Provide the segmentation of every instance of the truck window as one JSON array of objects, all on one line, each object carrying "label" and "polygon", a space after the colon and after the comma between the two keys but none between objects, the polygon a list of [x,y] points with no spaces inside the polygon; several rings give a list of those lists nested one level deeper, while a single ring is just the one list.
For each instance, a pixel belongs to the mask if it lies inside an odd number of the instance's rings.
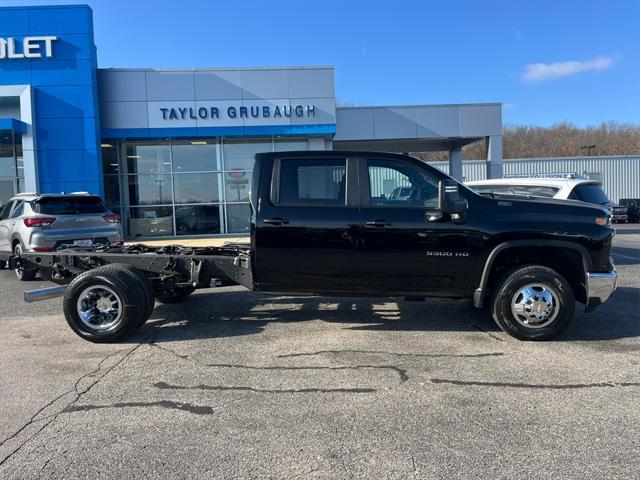
[{"label": "truck window", "polygon": [[600,185],[596,184],[579,184],[574,188],[569,197],[569,198],[596,204],[606,204],[610,201]]},{"label": "truck window", "polygon": [[104,213],[107,211],[99,197],[45,197],[36,202],[34,208],[37,213],[49,215],[60,215],[95,214]]},{"label": "truck window", "polygon": [[371,207],[415,207],[436,208],[438,197],[438,179],[416,166],[408,163],[388,160],[369,160],[368,165]]},{"label": "truck window", "polygon": [[346,159],[282,159],[280,165],[279,196],[279,203],[286,205],[304,205],[317,206],[332,205],[345,205],[346,193]]}]

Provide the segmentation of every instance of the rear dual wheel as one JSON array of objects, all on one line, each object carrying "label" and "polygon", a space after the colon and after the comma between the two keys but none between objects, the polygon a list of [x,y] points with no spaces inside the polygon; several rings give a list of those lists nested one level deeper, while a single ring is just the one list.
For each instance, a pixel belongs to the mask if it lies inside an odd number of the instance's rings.
[{"label": "rear dual wheel", "polygon": [[128,335],[143,324],[151,314],[154,306],[153,290],[150,281],[143,272],[127,265],[119,264],[111,264],[90,270],[79,275],[69,285],[63,299],[63,309],[67,322],[74,332],[84,339],[98,343],[105,343],[117,341]]}]

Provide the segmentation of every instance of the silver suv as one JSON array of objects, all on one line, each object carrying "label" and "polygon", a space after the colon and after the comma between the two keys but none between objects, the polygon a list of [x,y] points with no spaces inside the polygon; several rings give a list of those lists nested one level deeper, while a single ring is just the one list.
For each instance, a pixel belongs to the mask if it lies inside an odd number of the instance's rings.
[{"label": "silver suv", "polygon": [[[107,210],[100,197],[83,192],[70,194],[19,194],[9,200],[3,207],[0,213],[0,268],[4,268],[9,255],[18,255],[22,252],[54,251],[69,246],[88,246],[98,243],[105,244],[122,242],[122,233],[119,216]],[[35,278],[36,270],[26,270],[16,269],[16,274],[19,280],[30,280]]]}]

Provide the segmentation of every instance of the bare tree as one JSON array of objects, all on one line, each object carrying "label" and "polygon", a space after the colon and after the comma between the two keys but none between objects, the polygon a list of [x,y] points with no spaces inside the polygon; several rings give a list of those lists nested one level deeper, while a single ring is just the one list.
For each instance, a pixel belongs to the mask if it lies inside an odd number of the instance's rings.
[{"label": "bare tree", "polygon": [[[506,125],[503,130],[503,158],[563,157],[587,155],[587,149],[581,148],[590,145],[596,145],[591,151],[591,155],[640,155],[640,125],[630,124],[623,124],[613,121],[602,123],[598,126],[588,126],[584,128],[579,128],[570,123],[560,123],[547,127],[515,125]],[[463,158],[467,160],[487,158],[484,142],[477,142],[463,148]],[[430,152],[416,154],[420,157],[430,161],[441,161],[449,159],[447,152]]]}]

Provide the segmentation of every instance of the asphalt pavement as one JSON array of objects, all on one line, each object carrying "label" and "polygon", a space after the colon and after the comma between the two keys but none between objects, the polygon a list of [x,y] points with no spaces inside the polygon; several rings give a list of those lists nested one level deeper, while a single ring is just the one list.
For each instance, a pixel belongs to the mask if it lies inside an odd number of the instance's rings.
[{"label": "asphalt pavement", "polygon": [[47,285],[44,281],[18,283],[7,270],[0,271],[0,479],[47,478],[247,478],[381,478],[638,478],[640,463],[640,224],[620,226],[613,253],[619,270],[619,288],[605,305],[591,314],[578,313],[570,328],[556,341],[534,343],[517,341],[500,331],[487,312],[473,309],[471,301],[433,300],[412,303],[394,299],[360,299],[263,296],[235,287],[196,292],[183,305],[158,305],[150,321],[125,343],[99,346],[79,339],[66,325],[58,299],[34,304],[22,303],[22,291]]}]

